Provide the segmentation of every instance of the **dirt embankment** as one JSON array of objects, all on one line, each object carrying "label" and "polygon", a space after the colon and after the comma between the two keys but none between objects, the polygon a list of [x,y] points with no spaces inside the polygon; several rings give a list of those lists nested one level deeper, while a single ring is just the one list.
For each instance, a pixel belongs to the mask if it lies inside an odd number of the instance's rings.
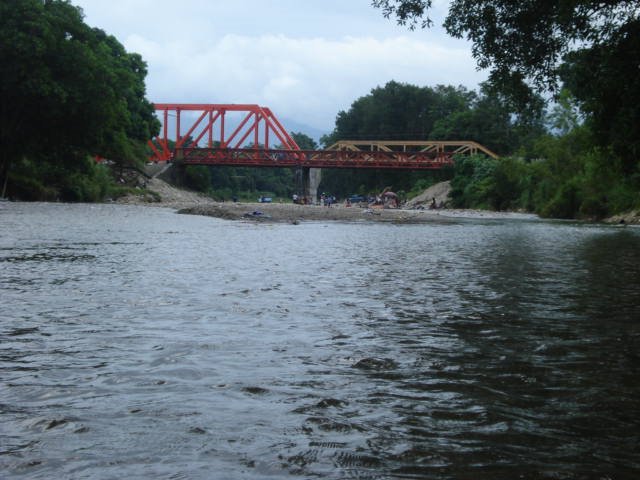
[{"label": "dirt embankment", "polygon": [[130,194],[118,199],[116,203],[151,205],[178,209],[196,205],[209,204],[216,204],[214,200],[202,194],[177,188],[158,178],[143,179],[141,182],[147,190],[154,193],[154,195],[146,194],[141,190],[139,195]]}]

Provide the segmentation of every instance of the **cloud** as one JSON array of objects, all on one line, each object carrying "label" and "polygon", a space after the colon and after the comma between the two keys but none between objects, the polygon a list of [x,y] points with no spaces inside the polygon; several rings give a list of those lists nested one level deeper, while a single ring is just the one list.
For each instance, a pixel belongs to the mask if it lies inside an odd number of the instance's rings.
[{"label": "cloud", "polygon": [[209,0],[109,0],[71,0],[84,9],[87,22],[116,36],[129,51],[140,53],[148,64],[147,90],[149,99],[156,102],[255,103],[270,107],[279,119],[289,119],[299,124],[307,124],[326,132],[332,130],[337,112],[348,109],[353,101],[392,80],[420,85],[460,84],[473,88],[487,76],[476,70],[468,42],[449,37],[439,25],[446,14],[449,1],[434,0],[430,13],[436,24],[433,29],[410,31],[383,17],[379,9],[372,8],[370,0],[323,0],[302,2],[298,0],[213,2]]},{"label": "cloud", "polygon": [[325,131],[331,131],[337,111],[347,109],[354,100],[391,80],[421,85],[452,84],[474,88],[485,79],[485,74],[476,71],[475,64],[466,45],[442,44],[407,35],[391,37],[296,38],[281,34],[244,35],[226,34],[214,40],[204,43],[186,38],[154,40],[139,34],[130,34],[123,43],[128,51],[140,53],[149,64],[148,97],[155,102],[212,103],[256,103],[270,107],[279,118],[289,118]]}]

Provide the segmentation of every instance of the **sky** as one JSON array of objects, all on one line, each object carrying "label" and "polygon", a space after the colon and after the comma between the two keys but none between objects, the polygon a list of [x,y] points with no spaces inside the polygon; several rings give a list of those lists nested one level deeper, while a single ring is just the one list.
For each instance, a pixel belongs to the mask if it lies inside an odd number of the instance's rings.
[{"label": "sky", "polygon": [[487,76],[486,72],[478,71],[468,42],[449,37],[440,26],[446,14],[448,1],[435,0],[431,16],[437,24],[433,29],[412,31],[384,18],[381,11],[372,7],[370,0],[158,0],[72,0],[72,4],[82,8],[86,23],[116,37],[128,51],[141,54],[148,65],[147,98],[156,103],[249,103],[269,107],[288,130],[302,131],[314,137],[332,131],[338,111],[347,110],[355,100],[392,80],[423,86],[442,84],[463,85],[474,90]]}]

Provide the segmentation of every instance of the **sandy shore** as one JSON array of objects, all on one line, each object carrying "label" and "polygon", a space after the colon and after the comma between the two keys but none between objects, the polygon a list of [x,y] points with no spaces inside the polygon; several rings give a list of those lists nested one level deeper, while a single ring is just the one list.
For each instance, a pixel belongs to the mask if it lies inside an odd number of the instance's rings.
[{"label": "sandy shore", "polygon": [[215,203],[213,204],[202,204],[180,209],[179,213],[209,216],[233,220],[243,220],[260,222],[297,223],[308,221],[372,222],[383,222],[401,224],[436,222],[451,222],[453,219],[431,211],[392,209],[375,209],[356,207],[335,206],[329,207],[273,203],[269,204],[251,203]]}]

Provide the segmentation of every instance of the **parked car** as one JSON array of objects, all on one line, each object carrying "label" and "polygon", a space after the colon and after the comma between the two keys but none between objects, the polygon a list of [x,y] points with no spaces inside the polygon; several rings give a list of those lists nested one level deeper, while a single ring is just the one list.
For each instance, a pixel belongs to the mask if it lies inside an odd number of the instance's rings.
[{"label": "parked car", "polygon": [[367,202],[367,198],[365,196],[359,195],[354,195],[356,194],[348,196],[348,199],[350,203],[358,203]]},{"label": "parked car", "polygon": [[272,203],[272,199],[271,197],[267,197],[261,196],[258,200],[259,203]]}]

